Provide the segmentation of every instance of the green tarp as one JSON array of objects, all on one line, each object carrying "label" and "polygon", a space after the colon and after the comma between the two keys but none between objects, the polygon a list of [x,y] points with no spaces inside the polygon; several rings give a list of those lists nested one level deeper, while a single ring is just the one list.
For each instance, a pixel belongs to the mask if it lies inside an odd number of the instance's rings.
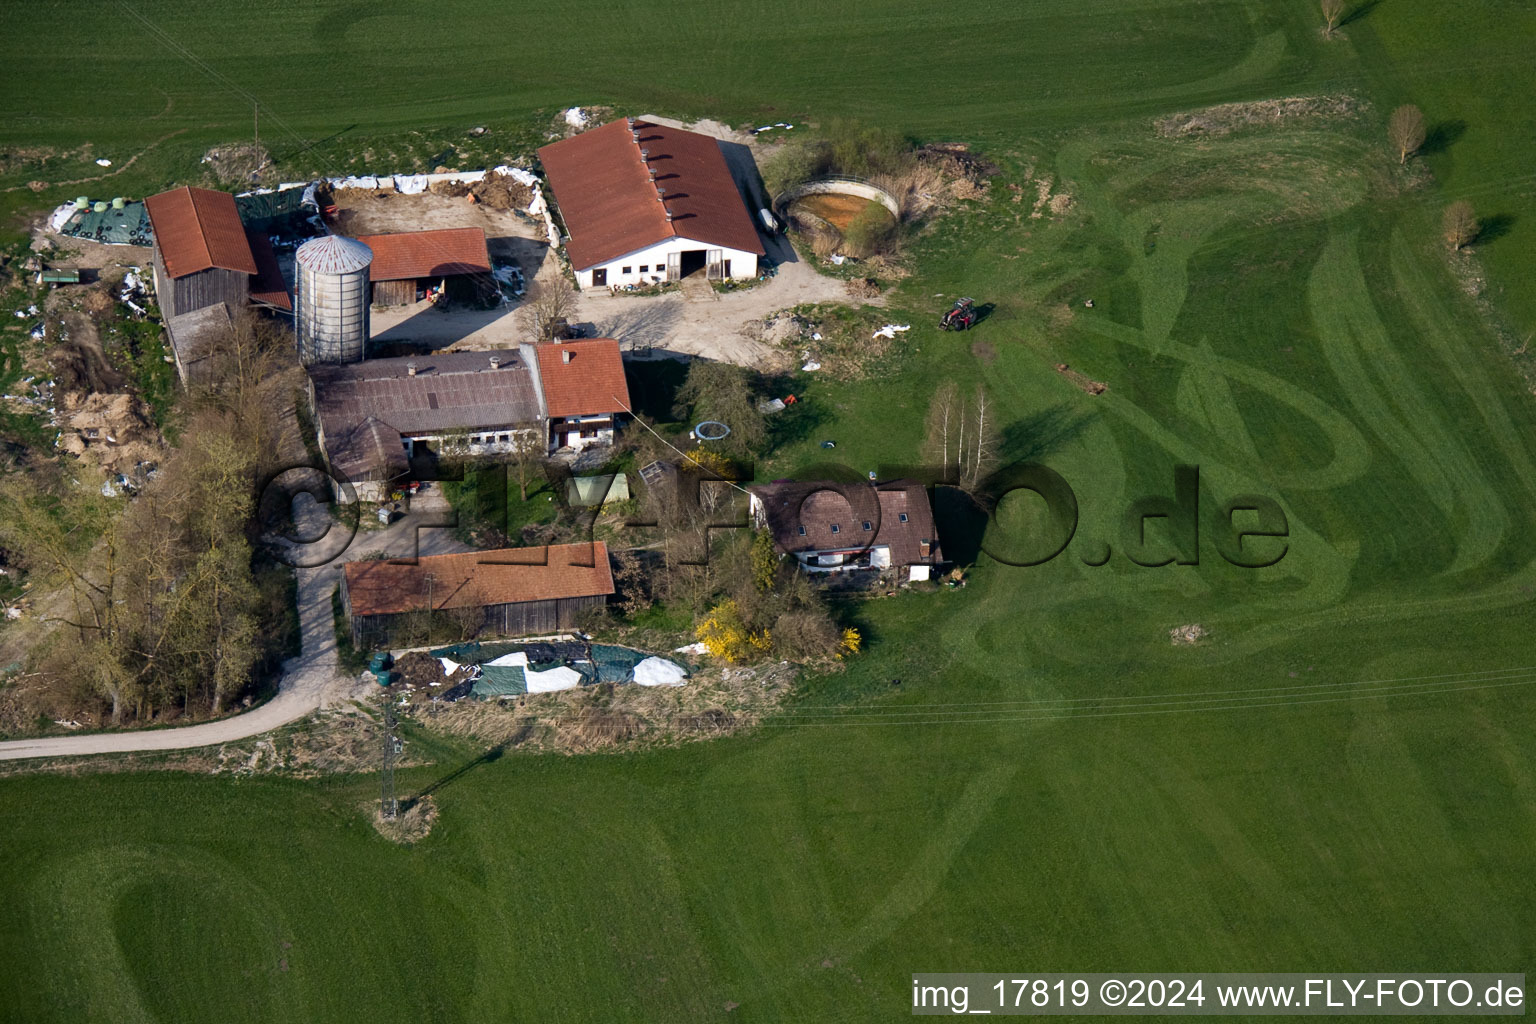
[{"label": "green tarp", "polygon": [[123,209],[108,209],[100,213],[88,210],[75,213],[59,230],[64,235],[110,244],[149,246],[153,244],[153,236],[143,202],[126,203]]},{"label": "green tarp", "polygon": [[527,694],[527,684],[523,668],[519,666],[482,666],[482,676],[475,681],[470,692],[473,697],[484,699]]},{"label": "green tarp", "polygon": [[301,203],[305,190],[302,186],[278,191],[236,197],[237,208],[243,224],[268,234],[276,234],[307,218],[310,213],[302,208]]}]

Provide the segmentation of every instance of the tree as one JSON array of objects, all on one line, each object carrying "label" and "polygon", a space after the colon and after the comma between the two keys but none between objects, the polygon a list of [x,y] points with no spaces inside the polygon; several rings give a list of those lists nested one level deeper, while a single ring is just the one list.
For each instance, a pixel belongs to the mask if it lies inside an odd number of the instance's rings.
[{"label": "tree", "polygon": [[849,223],[844,233],[844,240],[849,255],[861,258],[866,258],[885,251],[893,239],[896,225],[894,219],[886,208],[878,202],[870,201]]},{"label": "tree", "polygon": [[536,342],[546,342],[555,340],[560,327],[576,312],[577,293],[568,280],[561,274],[549,282],[535,285],[528,299],[518,312],[525,329]]},{"label": "tree", "polygon": [[540,472],[548,453],[548,448],[542,423],[522,424],[512,432],[508,463],[519,488],[520,502],[528,501],[528,485]]},{"label": "tree", "polygon": [[1445,210],[1443,218],[1443,229],[1446,242],[1455,250],[1460,250],[1475,240],[1479,230],[1479,225],[1472,206],[1468,201],[1462,200],[1451,203]]},{"label": "tree", "polygon": [[947,381],[940,385],[931,402],[926,424],[925,458],[938,464],[947,476],[958,481],[960,488],[969,491],[974,490],[996,464],[999,450],[999,435],[993,403],[984,388],[978,385],[970,400],[962,400],[955,382]]},{"label": "tree", "polygon": [[945,381],[939,385],[931,401],[926,420],[924,458],[941,469],[946,476],[953,470],[957,470],[959,461],[957,447],[960,429],[961,404],[957,385],[952,381]]},{"label": "tree", "polygon": [[711,443],[711,447],[743,456],[759,452],[767,438],[766,424],[750,385],[747,373],[743,368],[728,363],[694,360],[690,366],[686,379],[676,395],[675,415],[691,417],[692,422],[715,421],[727,424],[731,433],[721,441]]},{"label": "tree", "polygon": [[1389,121],[1389,137],[1393,146],[1398,152],[1402,164],[1422,146],[1426,137],[1425,122],[1422,112],[1415,106],[1410,104],[1398,107],[1393,112]]},{"label": "tree", "polygon": [[1344,12],[1345,4],[1344,0],[1321,0],[1321,9],[1326,23],[1325,34],[1332,37]]}]

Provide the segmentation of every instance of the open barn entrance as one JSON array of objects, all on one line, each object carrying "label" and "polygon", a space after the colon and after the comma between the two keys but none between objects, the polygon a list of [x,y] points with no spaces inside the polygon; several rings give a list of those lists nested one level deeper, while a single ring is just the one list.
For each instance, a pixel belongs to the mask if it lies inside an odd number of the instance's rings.
[{"label": "open barn entrance", "polygon": [[679,270],[679,277],[685,278],[705,270],[707,251],[703,249],[696,250],[685,250],[680,253]]}]

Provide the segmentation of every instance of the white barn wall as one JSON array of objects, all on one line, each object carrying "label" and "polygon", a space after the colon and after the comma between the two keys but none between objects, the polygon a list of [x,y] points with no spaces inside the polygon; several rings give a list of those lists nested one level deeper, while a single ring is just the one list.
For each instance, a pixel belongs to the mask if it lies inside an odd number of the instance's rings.
[{"label": "white barn wall", "polygon": [[[593,287],[593,270],[607,269],[607,284],[598,287],[633,285],[640,286],[665,281],[667,259],[670,254],[688,251],[719,249],[723,259],[731,262],[730,280],[754,279],[758,273],[758,254],[729,248],[721,245],[674,237],[667,239],[652,246],[576,273],[578,288],[588,289]],[[643,264],[650,268],[646,274],[640,274],[637,268]],[[630,275],[624,275],[622,271],[625,266],[632,268]]]}]

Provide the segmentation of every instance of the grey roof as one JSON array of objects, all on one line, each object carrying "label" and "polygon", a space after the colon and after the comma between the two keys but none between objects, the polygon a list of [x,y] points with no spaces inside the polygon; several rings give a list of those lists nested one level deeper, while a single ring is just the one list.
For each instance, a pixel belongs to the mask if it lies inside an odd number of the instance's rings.
[{"label": "grey roof", "polygon": [[232,318],[228,307],[223,301],[169,318],[165,323],[175,355],[186,378],[191,380],[204,370],[200,365],[207,357],[210,349],[218,339],[232,328]]},{"label": "grey roof", "polygon": [[328,235],[312,239],[299,246],[295,253],[295,260],[301,265],[324,274],[339,274],[353,272],[369,266],[373,259],[373,252],[367,245],[354,239],[333,235]]},{"label": "grey roof", "polygon": [[[374,450],[378,427],[369,427],[366,434],[357,433],[370,418],[395,431],[397,445],[401,436],[507,428],[543,420],[531,369],[517,350],[459,352],[370,360],[352,364],[311,366],[309,371],[314,387],[315,403],[330,457],[335,461],[345,453]],[[499,367],[491,367],[491,358],[499,360]],[[413,363],[416,369],[414,377],[408,370]]]}]

